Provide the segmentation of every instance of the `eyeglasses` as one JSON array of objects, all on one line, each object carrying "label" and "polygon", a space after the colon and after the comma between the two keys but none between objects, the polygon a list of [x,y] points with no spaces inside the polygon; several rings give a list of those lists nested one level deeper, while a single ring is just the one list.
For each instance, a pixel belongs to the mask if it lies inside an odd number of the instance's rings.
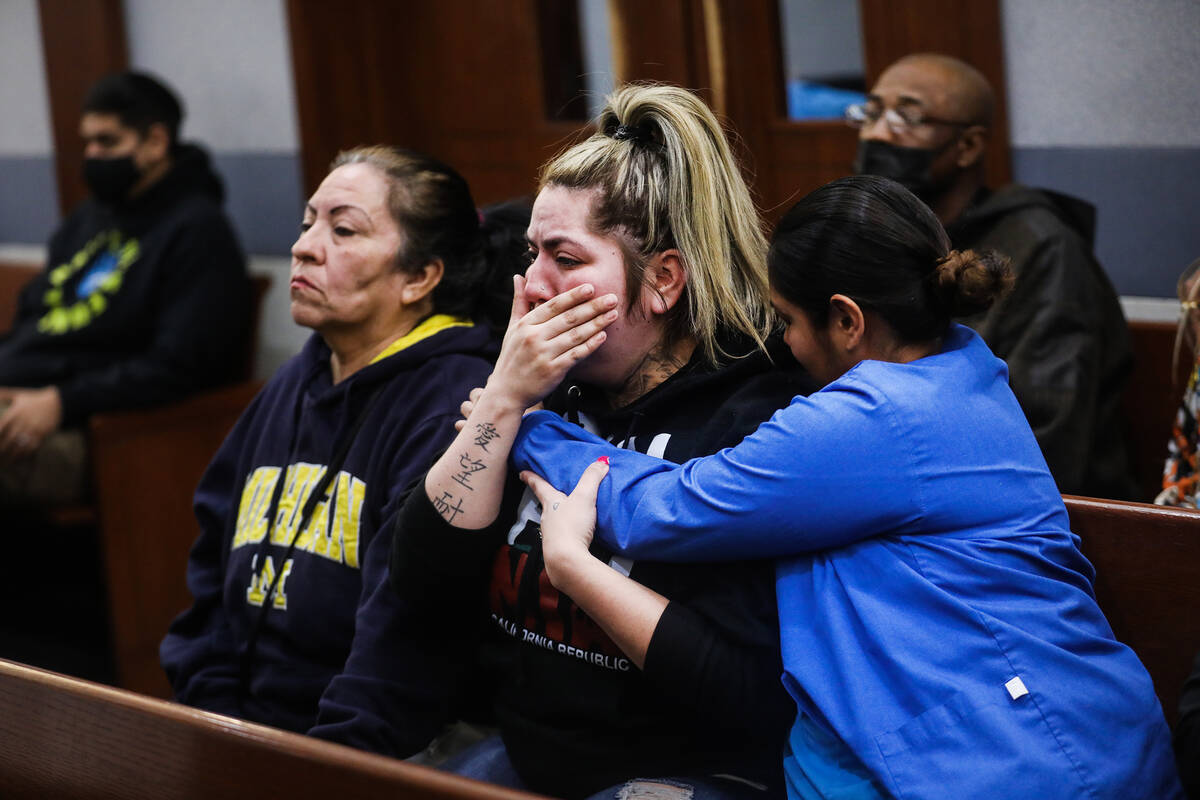
[{"label": "eyeglasses", "polygon": [[874,104],[855,104],[847,107],[844,113],[844,119],[847,124],[857,129],[874,125],[882,116],[891,133],[900,134],[925,124],[934,124],[965,127],[973,123],[947,120],[926,115],[919,107],[911,106],[884,109]]}]

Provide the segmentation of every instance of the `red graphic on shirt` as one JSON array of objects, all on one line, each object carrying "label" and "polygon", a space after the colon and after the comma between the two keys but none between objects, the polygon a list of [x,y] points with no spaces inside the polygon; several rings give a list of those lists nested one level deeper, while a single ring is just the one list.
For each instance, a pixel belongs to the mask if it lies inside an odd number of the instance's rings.
[{"label": "red graphic on shirt", "polygon": [[563,650],[558,644],[580,651],[603,655],[610,658],[586,658],[592,663],[610,668],[626,669],[628,661],[621,651],[594,621],[569,598],[553,587],[544,569],[538,523],[529,519],[512,543],[500,548],[494,561],[490,592],[490,605],[497,622],[512,636],[545,648]]}]

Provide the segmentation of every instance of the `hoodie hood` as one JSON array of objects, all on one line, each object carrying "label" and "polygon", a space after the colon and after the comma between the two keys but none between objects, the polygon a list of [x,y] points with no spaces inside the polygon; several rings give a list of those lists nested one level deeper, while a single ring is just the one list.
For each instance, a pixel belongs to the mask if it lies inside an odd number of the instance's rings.
[{"label": "hoodie hood", "polygon": [[690,409],[711,408],[719,404],[715,399],[736,393],[738,389],[764,373],[774,371],[782,381],[790,382],[793,394],[808,394],[820,387],[797,362],[779,336],[773,334],[767,341],[767,354],[757,348],[749,337],[729,335],[722,338],[721,345],[725,352],[743,355],[723,359],[715,364],[708,362],[699,346],[687,364],[653,389],[624,407],[614,409],[608,406],[605,393],[597,387],[568,379],[547,399],[547,407],[564,413],[570,421],[578,422],[578,413],[586,414],[605,434],[627,441],[640,433],[661,428],[667,421],[687,415]]},{"label": "hoodie hood", "polygon": [[122,227],[133,230],[142,225],[147,225],[161,217],[162,210],[173,206],[185,199],[203,198],[219,207],[223,202],[225,195],[223,183],[213,168],[210,157],[204,149],[197,145],[180,143],[172,155],[171,167],[165,175],[139,195],[127,201],[114,206],[106,206],[92,199],[98,207],[109,212]]},{"label": "hoodie hood", "polygon": [[1094,244],[1096,221],[1096,210],[1092,204],[1080,198],[1047,189],[1038,189],[1012,184],[995,191],[984,188],[979,191],[968,208],[958,219],[946,226],[947,232],[953,242],[976,239],[982,231],[990,229],[1001,218],[1017,210],[1043,208],[1049,211],[1065,225],[1077,233],[1090,246]]},{"label": "hoodie hood", "polygon": [[407,346],[372,362],[338,384],[333,384],[330,366],[331,350],[320,335],[315,333],[309,338],[298,357],[303,364],[305,394],[313,401],[319,403],[336,402],[351,395],[363,397],[375,387],[399,374],[429,360],[454,355],[474,356],[494,361],[499,351],[499,342],[487,325],[439,315],[422,320],[410,335],[417,334],[416,340]]}]

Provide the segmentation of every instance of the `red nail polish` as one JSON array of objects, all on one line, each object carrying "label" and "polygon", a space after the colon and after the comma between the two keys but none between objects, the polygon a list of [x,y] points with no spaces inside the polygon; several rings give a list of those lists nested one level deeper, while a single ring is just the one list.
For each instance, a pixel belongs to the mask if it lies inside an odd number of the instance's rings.
[{"label": "red nail polish", "polygon": [[600,462],[604,463],[605,465],[609,465],[609,457],[607,456],[602,456],[597,459],[599,463]]}]

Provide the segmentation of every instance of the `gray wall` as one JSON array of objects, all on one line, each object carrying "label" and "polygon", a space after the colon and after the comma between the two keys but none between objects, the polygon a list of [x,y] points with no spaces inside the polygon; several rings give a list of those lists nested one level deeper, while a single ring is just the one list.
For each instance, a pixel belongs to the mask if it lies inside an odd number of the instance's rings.
[{"label": "gray wall", "polygon": [[[209,149],[226,184],[229,212],[249,253],[286,254],[294,237],[303,198],[298,163],[298,139],[286,22],[282,0],[201,0],[124,0],[131,66],[160,75],[180,93],[187,109],[182,138],[200,142]],[[58,220],[47,97],[36,0],[0,0],[0,106],[6,110],[0,117],[0,243],[44,243]]]},{"label": "gray wall", "polygon": [[1195,222],[1200,203],[1200,24],[1200,2],[1188,0],[1002,0],[1014,178],[1027,184],[1051,187],[1089,200],[1098,207],[1097,253],[1121,294],[1173,297],[1176,277],[1186,264],[1200,255],[1200,226]]},{"label": "gray wall", "polygon": [[0,116],[0,242],[43,242],[57,222],[57,191],[54,177],[53,152],[45,74],[37,12],[36,0],[0,0],[0,88],[0,107],[5,110]]},{"label": "gray wall", "polygon": [[[1020,181],[1075,193],[1099,208],[1098,253],[1122,294],[1171,297],[1177,272],[1200,253],[1200,226],[1194,222],[1200,195],[1200,1],[1187,0],[1002,0],[1015,177]],[[275,279],[264,316],[261,367],[267,373],[305,338],[287,315],[287,251],[294,237],[302,202],[295,103],[283,0],[124,0],[132,65],[156,72],[178,88],[189,109],[183,135],[207,144],[227,184],[230,210],[248,252],[260,255],[251,268]],[[0,163],[0,248],[44,243],[58,219],[45,79],[35,0],[0,0]],[[606,88],[607,33],[601,0],[578,0],[591,30],[585,37],[592,88],[599,96]],[[795,0],[796,13],[845,10],[850,0]]]},{"label": "gray wall", "polygon": [[831,76],[863,75],[864,71],[861,27],[857,3],[844,0],[780,0],[780,17],[783,33],[785,80],[821,78]]},{"label": "gray wall", "polygon": [[239,231],[244,247],[252,253],[286,254],[294,238],[302,203],[298,161],[298,138],[286,21],[282,0],[202,0],[124,0],[131,66],[158,74],[178,90],[188,109],[184,135],[206,145],[213,153],[227,187],[227,209]]},{"label": "gray wall", "polygon": [[[178,91],[187,108],[182,137],[207,146],[226,185],[228,212],[248,253],[252,254],[251,271],[271,276],[272,287],[264,303],[258,362],[260,377],[268,375],[300,346],[308,332],[292,324],[289,312],[287,255],[294,240],[304,200],[299,169],[297,124],[286,21],[282,0],[124,0],[131,67],[158,74]],[[19,245],[43,245],[59,219],[52,154],[53,150],[36,0],[0,0],[0,106],[6,110],[0,117],[0,249],[12,257],[29,257],[45,251]]]}]

